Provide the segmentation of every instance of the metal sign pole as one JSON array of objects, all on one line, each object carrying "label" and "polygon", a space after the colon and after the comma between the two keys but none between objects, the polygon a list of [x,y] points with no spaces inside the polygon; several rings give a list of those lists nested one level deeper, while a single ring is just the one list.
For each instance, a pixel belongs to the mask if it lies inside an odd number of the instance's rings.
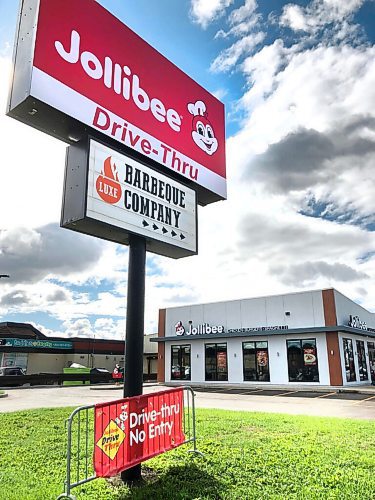
[{"label": "metal sign pole", "polygon": [[[129,248],[128,285],[125,354],[124,389],[124,397],[129,397],[141,395],[143,387],[143,361],[144,339],[144,314],[145,290],[146,239],[141,237],[131,234]],[[141,479],[141,465],[137,465],[121,473],[121,479],[127,482]]]}]

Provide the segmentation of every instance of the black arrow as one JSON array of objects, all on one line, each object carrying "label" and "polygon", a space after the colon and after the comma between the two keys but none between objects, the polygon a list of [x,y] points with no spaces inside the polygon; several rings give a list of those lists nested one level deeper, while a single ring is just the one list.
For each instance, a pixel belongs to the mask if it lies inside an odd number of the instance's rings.
[{"label": "black arrow", "polygon": [[180,238],[181,240],[185,239],[185,237],[181,232],[180,234]]},{"label": "black arrow", "polygon": [[146,221],[144,220],[142,221],[143,227],[145,227],[149,226],[149,223]]},{"label": "black arrow", "polygon": [[152,226],[154,230],[160,229],[159,228],[156,224],[152,224],[154,225]]},{"label": "black arrow", "polygon": [[168,232],[167,228],[166,230],[164,226],[162,229],[163,234],[167,233]]},{"label": "black arrow", "polygon": [[173,229],[171,232],[172,237],[177,236],[177,234]]}]

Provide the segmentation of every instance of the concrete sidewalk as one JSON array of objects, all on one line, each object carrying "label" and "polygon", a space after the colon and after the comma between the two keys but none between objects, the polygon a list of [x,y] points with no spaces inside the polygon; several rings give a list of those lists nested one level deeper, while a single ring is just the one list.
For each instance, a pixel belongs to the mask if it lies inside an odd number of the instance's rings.
[{"label": "concrete sidewalk", "polygon": [[[143,384],[144,388],[158,387],[162,388],[172,387],[189,386],[200,391],[227,390],[236,390],[251,391],[256,390],[269,391],[273,391],[298,392],[296,391],[307,392],[332,393],[334,392],[341,393],[353,393],[375,395],[375,385],[347,386],[327,386],[302,384],[290,385],[250,384],[243,383],[241,384],[223,384],[217,383],[197,384],[193,382],[185,381],[180,381],[176,382],[165,383],[151,382],[147,382]],[[91,390],[121,390],[123,385],[107,384],[84,385]],[[11,390],[40,389],[44,389],[60,387],[55,385],[35,386],[31,386],[27,384],[20,387],[2,387],[1,390],[6,391]],[[62,388],[66,389],[72,386],[61,386]]]},{"label": "concrete sidewalk", "polygon": [[[257,389],[253,386],[247,389],[226,385],[209,389],[193,386],[196,396],[195,400],[197,408],[204,408],[273,413],[283,413],[293,415],[305,415],[375,420],[375,392],[370,395],[362,394],[341,394],[330,390],[311,392],[300,386],[302,391],[292,390],[289,385],[285,391],[279,386],[274,390],[264,387]],[[68,386],[62,387],[54,386],[7,390],[8,397],[0,399],[0,413],[37,408],[68,407],[76,407],[121,399],[123,393],[122,386]],[[166,389],[166,385],[148,384],[144,388],[143,393],[153,393]]]}]

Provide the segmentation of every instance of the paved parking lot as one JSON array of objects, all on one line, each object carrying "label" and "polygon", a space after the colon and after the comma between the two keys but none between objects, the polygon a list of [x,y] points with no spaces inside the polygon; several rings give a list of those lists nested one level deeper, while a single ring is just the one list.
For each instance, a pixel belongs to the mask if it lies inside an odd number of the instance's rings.
[{"label": "paved parking lot", "polygon": [[[218,408],[232,410],[252,411],[306,415],[341,417],[375,420],[375,393],[366,394],[353,392],[345,392],[339,393],[332,391],[323,392],[287,390],[283,389],[275,390],[240,388],[207,388],[195,387],[196,397],[196,406],[203,408]],[[26,409],[48,407],[78,406],[114,400],[122,397],[122,388],[111,386],[76,386],[74,387],[40,387],[12,389],[7,390],[8,397],[0,399],[0,412],[7,412]],[[144,388],[145,394],[165,389],[165,386],[154,384],[146,384]]]},{"label": "paved parking lot", "polygon": [[278,390],[226,388],[212,388],[208,389],[198,387],[194,389],[197,395],[197,407],[221,408],[237,410],[292,414],[334,417],[342,417],[375,420],[375,391],[368,393],[325,391],[287,390],[283,389]]},{"label": "paved parking lot", "polygon": [[340,392],[334,391],[320,391],[292,390],[280,389],[276,390],[262,389],[254,389],[254,390],[235,388],[211,388],[193,387],[196,392],[223,394],[250,395],[265,396],[295,397],[302,398],[323,398],[345,400],[362,400],[375,401],[375,386],[373,391],[363,392],[365,393],[344,391]]}]

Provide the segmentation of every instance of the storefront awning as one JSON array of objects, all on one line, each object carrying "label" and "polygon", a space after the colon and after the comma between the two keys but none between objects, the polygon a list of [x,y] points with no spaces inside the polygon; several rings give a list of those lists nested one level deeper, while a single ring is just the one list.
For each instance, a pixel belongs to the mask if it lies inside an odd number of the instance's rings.
[{"label": "storefront awning", "polygon": [[151,342],[163,342],[167,341],[180,342],[185,342],[195,340],[239,338],[260,337],[281,335],[304,334],[311,334],[331,332],[336,332],[359,335],[364,337],[375,338],[375,332],[350,327],[343,325],[330,327],[313,327],[278,330],[267,330],[248,332],[236,332],[230,333],[226,332],[224,333],[188,335],[159,337],[150,339]]}]

